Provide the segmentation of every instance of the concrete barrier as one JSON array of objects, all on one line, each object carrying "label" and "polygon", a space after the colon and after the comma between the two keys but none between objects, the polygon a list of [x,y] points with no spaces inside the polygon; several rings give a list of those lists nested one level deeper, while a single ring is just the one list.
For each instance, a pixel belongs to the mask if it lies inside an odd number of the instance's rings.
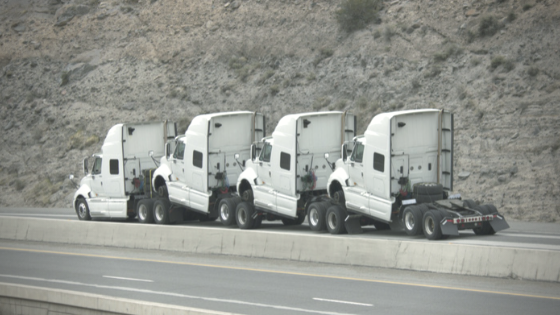
[{"label": "concrete barrier", "polygon": [[390,268],[464,275],[504,277],[556,282],[560,282],[559,251],[450,244],[443,242],[416,242],[396,240],[368,239],[357,236],[347,237],[333,236],[326,234],[306,235],[255,230],[223,229],[196,227],[125,224],[110,222],[92,222],[2,217],[0,221],[0,239],[48,242],[68,244],[103,246],[174,251],[193,253],[216,254],[338,264]]},{"label": "concrete barrier", "polygon": [[55,289],[49,289],[23,285],[4,283],[0,283],[0,314],[5,315],[40,314],[67,314],[86,315],[139,314],[166,315],[224,315],[233,313],[228,313],[154,303],[138,301],[128,299],[116,298],[106,296]]}]

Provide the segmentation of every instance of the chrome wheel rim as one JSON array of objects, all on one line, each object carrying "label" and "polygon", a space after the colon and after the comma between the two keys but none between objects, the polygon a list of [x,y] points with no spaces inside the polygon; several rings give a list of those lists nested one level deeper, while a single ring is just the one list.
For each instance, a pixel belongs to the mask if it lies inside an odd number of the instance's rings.
[{"label": "chrome wheel rim", "polygon": [[229,207],[225,203],[220,206],[220,213],[221,217],[223,220],[227,220],[229,217]]},{"label": "chrome wheel rim", "polygon": [[138,215],[140,219],[140,220],[144,221],[146,219],[147,215],[147,209],[146,205],[142,204],[139,207],[138,211]]},{"label": "chrome wheel rim", "polygon": [[312,226],[317,226],[319,221],[319,216],[318,211],[314,208],[313,207],[310,211],[309,216],[309,220]]},{"label": "chrome wheel rim", "polygon": [[164,214],[163,207],[160,205],[156,205],[155,210],[155,214],[156,218],[158,221],[162,221],[164,216]]},{"label": "chrome wheel rim", "polygon": [[337,225],[336,218],[336,216],[334,212],[330,212],[327,216],[327,221],[330,229],[332,230],[336,229]]},{"label": "chrome wheel rim", "polygon": [[87,208],[85,204],[86,203],[80,203],[78,208],[79,216],[83,218],[86,216],[87,212]]},{"label": "chrome wheel rim", "polygon": [[415,223],[414,216],[413,216],[411,211],[407,211],[405,215],[405,225],[407,229],[407,230],[412,231],[415,225]]},{"label": "chrome wheel rim", "polygon": [[241,225],[245,224],[247,219],[247,215],[246,211],[242,208],[240,209],[239,209],[237,217],[238,217],[238,220]]},{"label": "chrome wheel rim", "polygon": [[426,233],[430,235],[433,234],[435,227],[435,223],[432,217],[430,216],[428,216],[425,221],[425,229]]}]

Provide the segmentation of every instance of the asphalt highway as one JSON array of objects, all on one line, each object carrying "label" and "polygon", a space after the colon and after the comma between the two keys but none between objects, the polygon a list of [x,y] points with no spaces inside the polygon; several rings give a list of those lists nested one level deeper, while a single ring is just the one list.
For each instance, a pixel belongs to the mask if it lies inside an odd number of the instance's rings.
[{"label": "asphalt highway", "polygon": [[124,298],[244,314],[415,314],[419,315],[452,314],[554,314],[560,309],[560,284],[517,280],[461,276],[383,269],[223,256],[185,254],[181,253],[24,242],[0,241],[0,282],[12,283],[92,293]]},{"label": "asphalt highway", "polygon": [[[471,231],[461,231],[459,237],[451,237],[444,242],[455,244],[502,247],[528,248],[560,251],[560,223],[541,223],[519,222],[508,220],[510,228],[491,236],[477,236]],[[76,213],[70,208],[0,208],[0,216],[43,218],[59,220],[78,220]],[[411,237],[404,232],[399,224],[392,224],[392,230],[378,231],[373,227],[364,227],[364,233],[357,235],[342,235],[338,237],[361,237],[383,239],[402,240],[418,242],[429,242],[423,236]],[[305,221],[301,226],[284,226],[280,221],[264,222],[260,229],[264,232],[268,231],[303,234],[307,236],[316,232],[311,232]],[[238,228],[236,227],[224,227],[219,220],[213,222],[205,222],[191,221],[178,225],[187,228],[191,226],[201,226],[219,229]],[[130,221],[119,220],[115,221],[108,221],[117,224],[140,224],[135,220]]]}]

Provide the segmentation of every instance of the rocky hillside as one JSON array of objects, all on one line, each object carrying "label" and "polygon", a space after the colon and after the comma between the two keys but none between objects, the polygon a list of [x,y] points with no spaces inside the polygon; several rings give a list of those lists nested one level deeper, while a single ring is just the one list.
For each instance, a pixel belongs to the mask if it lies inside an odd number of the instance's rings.
[{"label": "rocky hillside", "polygon": [[269,119],[269,134],[281,116],[290,113],[325,110],[347,110],[359,115],[359,127],[362,132],[375,114],[386,111],[421,108],[442,108],[455,113],[455,190],[470,198],[493,203],[510,219],[550,222],[560,221],[560,151],[560,28],[560,2],[553,0],[473,0],[463,1],[405,0],[385,1],[377,22],[351,34],[342,30],[334,16],[342,0],[40,0],[0,0],[0,206],[70,207],[74,187],[65,178],[70,173],[81,175],[81,159],[99,150],[109,126],[121,122],[171,119],[179,122],[183,131],[194,115],[210,112],[244,109],[262,111]]}]

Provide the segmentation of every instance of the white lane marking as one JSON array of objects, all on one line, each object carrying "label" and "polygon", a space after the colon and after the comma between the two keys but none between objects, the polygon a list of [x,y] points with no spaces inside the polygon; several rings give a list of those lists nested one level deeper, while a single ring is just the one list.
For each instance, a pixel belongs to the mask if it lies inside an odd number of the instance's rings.
[{"label": "white lane marking", "polygon": [[5,216],[27,216],[46,217],[76,217],[76,215],[65,215],[47,214],[38,214],[40,213],[35,214],[31,214],[13,213],[0,213],[0,215]]},{"label": "white lane marking", "polygon": [[374,306],[373,304],[369,304],[353,302],[336,300],[327,299],[317,298],[313,298],[313,300],[328,302],[338,303],[355,305],[364,306]]},{"label": "white lane marking", "polygon": [[109,276],[105,275],[102,277],[106,278],[122,280],[134,281],[143,282],[154,282],[151,280],[140,279],[130,278],[121,277]]},{"label": "white lane marking", "polygon": [[560,236],[553,235],[549,235],[529,234],[523,234],[505,233],[499,233],[498,235],[506,236],[511,237],[531,238],[550,239],[560,239]]},{"label": "white lane marking", "polygon": [[251,306],[283,310],[328,315],[352,315],[352,314],[303,309],[277,305],[273,305],[234,300],[230,300],[206,297],[202,297],[169,292],[165,292],[125,287],[111,286],[92,284],[61,280],[30,277],[0,274],[0,277],[17,279],[35,281],[79,286],[100,288],[103,289],[110,289],[123,291],[127,291],[150,294],[151,295],[160,295],[177,297],[182,298],[195,299],[207,301]]}]

